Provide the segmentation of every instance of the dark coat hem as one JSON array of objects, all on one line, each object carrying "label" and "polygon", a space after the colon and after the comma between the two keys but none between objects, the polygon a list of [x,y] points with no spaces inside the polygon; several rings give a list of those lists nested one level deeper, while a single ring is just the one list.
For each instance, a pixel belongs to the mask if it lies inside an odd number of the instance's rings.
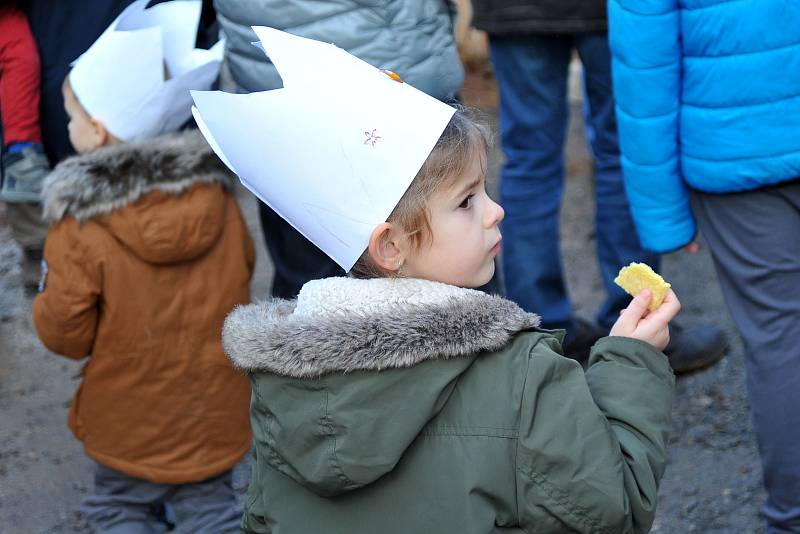
[{"label": "dark coat hem", "polygon": [[608,26],[605,19],[582,20],[578,19],[570,20],[556,20],[536,19],[518,20],[473,20],[473,27],[486,32],[491,35],[506,36],[540,34],[552,35],[557,34],[572,34],[607,33]]}]

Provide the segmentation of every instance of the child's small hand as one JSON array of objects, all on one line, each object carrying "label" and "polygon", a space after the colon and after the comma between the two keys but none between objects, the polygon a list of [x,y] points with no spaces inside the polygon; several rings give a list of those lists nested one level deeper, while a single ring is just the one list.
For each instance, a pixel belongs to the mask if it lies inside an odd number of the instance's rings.
[{"label": "child's small hand", "polygon": [[648,306],[652,296],[650,290],[644,290],[632,300],[628,307],[622,310],[619,318],[612,328],[609,335],[614,336],[622,336],[642,340],[663,351],[669,341],[669,322],[679,312],[681,305],[674,292],[669,290],[662,304],[655,310],[648,313]]}]

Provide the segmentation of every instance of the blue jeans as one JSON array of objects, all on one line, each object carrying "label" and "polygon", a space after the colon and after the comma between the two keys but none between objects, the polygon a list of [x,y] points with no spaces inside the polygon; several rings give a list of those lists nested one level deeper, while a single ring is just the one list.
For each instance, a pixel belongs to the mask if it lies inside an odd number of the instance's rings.
[{"label": "blue jeans", "polygon": [[633,261],[647,263],[657,269],[659,257],[642,249],[634,228],[622,179],[611,79],[610,54],[606,34],[585,34],[581,35],[490,36],[491,54],[500,94],[500,127],[502,144],[506,159],[500,182],[500,199],[506,215],[502,227],[504,238],[504,274],[507,296],[526,310],[540,314],[546,327],[570,329],[573,325],[573,311],[566,291],[559,247],[559,214],[564,182],[564,144],[568,118],[567,77],[572,50],[576,47],[584,68],[588,134],[595,160],[595,187],[597,251],[600,269],[607,296],[598,313],[597,322],[606,329],[611,327],[630,298],[612,282],[620,268]]},{"label": "blue jeans", "polygon": [[161,506],[169,505],[174,513],[176,524],[175,534],[235,534],[240,532],[239,525],[243,511],[236,499],[236,495],[232,486],[232,470],[227,471],[219,475],[203,481],[181,484],[161,484],[135,478],[96,463],[95,468],[95,492],[81,502],[81,511],[97,534],[160,534],[166,531],[166,526],[155,511]]}]

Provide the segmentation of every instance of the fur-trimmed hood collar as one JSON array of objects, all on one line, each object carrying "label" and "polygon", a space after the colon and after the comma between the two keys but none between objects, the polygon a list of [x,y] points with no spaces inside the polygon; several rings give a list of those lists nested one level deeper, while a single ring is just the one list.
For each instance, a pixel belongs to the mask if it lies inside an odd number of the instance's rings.
[{"label": "fur-trimmed hood collar", "polygon": [[[223,346],[236,366],[251,373],[253,388],[252,410],[258,455],[279,471],[320,496],[340,495],[371,483],[393,470],[407,449],[459,387],[459,395],[469,395],[469,380],[461,380],[486,353],[504,348],[516,332],[537,327],[540,318],[499,297],[429,281],[410,279],[359,280],[346,278],[330,278],[305,284],[296,301],[279,300],[239,307],[228,318],[223,329]],[[510,365],[518,360],[509,358],[493,364]]]},{"label": "fur-trimmed hood collar", "polygon": [[304,286],[297,301],[276,300],[239,307],[230,314],[223,329],[223,344],[226,352],[237,367],[249,372],[263,371],[298,378],[318,377],[330,373],[346,373],[359,370],[379,371],[383,369],[409,367],[427,360],[456,358],[499,349],[518,331],[539,326],[540,317],[525,312],[511,301],[474,290],[458,288],[440,283],[414,279],[386,279],[360,280],[348,278],[331,278],[310,282]]},{"label": "fur-trimmed hood collar", "polygon": [[86,154],[72,157],[59,164],[45,181],[42,195],[45,221],[53,223],[68,215],[82,221],[111,212],[136,201],[143,196],[153,191],[179,194],[199,183],[219,183],[231,188],[234,178],[211,149],[198,131],[190,130],[137,142],[131,142],[105,147]]}]

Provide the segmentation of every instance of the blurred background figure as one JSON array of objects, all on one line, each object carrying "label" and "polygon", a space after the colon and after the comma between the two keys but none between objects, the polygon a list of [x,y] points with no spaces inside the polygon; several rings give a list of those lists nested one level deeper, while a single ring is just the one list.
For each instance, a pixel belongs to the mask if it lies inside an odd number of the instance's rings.
[{"label": "blurred background figure", "polygon": [[[585,362],[593,342],[606,334],[631,298],[612,282],[621,267],[632,262],[644,262],[658,269],[659,256],[642,248],[633,227],[621,173],[611,80],[610,54],[607,41],[606,5],[604,0],[473,0],[474,26],[488,32],[491,56],[500,96],[499,116],[502,146],[506,159],[500,180],[500,201],[505,209],[503,265],[507,296],[526,310],[540,313],[547,328],[566,328],[565,353]],[[587,131],[595,161],[595,187],[597,251],[601,274],[607,297],[597,314],[597,324],[575,317],[565,286],[559,244],[559,214],[564,182],[564,143],[568,119],[567,92],[568,67],[575,49],[583,66]],[[666,351],[674,371],[685,372],[709,365],[723,357],[725,345],[721,330],[711,326],[672,330],[672,340]]]},{"label": "blurred background figure", "polygon": [[[243,93],[273,89],[283,86],[274,65],[264,59],[264,53],[250,43],[257,40],[250,26],[267,26],[305,37],[330,42],[375,66],[396,72],[409,84],[441,100],[450,101],[455,100],[463,82],[463,72],[453,36],[454,6],[445,0],[392,0],[377,6],[353,0],[341,0],[336,2],[294,1],[289,9],[285,0],[256,0],[248,2],[233,0],[214,0],[219,23],[227,39],[226,58],[238,91]],[[271,292],[273,297],[294,298],[304,283],[310,280],[345,274],[336,264],[267,206],[260,202],[260,218],[267,250],[274,264],[275,274]],[[321,89],[327,81],[320,80]]]},{"label": "blurred background figure", "polygon": [[49,170],[49,164],[43,153],[41,132],[39,124],[40,72],[39,55],[25,15],[18,7],[0,7],[0,110],[2,114],[3,136],[3,180],[0,189],[0,198],[8,202],[38,202],[42,180]]},{"label": "blurred background figure", "polygon": [[63,107],[61,85],[73,61],[90,45],[131,0],[80,0],[68,2],[57,2],[50,0],[3,1],[0,5],[0,108],[3,134],[2,179],[0,198],[6,202],[6,215],[14,237],[22,249],[22,269],[23,285],[28,296],[34,296],[41,277],[40,263],[47,228],[41,217],[39,198],[42,182],[52,166],[73,152],[67,134],[67,117]]},{"label": "blurred background figure", "polygon": [[27,294],[33,294],[39,282],[40,264],[46,231],[46,227],[41,220],[39,198],[44,177],[49,173],[50,165],[44,153],[39,118],[40,88],[40,62],[38,52],[25,13],[13,2],[8,2],[0,6],[0,113],[2,128],[2,170],[0,174],[0,199],[7,203],[7,216],[13,237],[22,249],[22,263],[23,285]]},{"label": "blurred background figure", "polygon": [[748,389],[768,497],[763,509],[770,533],[800,533],[800,291],[800,39],[800,3],[791,0],[723,1],[707,2],[665,0],[649,2],[613,0],[609,3],[615,87],[625,177],[637,230],[648,250],[667,251],[692,245],[698,225],[711,250],[726,303],[745,343]]}]

